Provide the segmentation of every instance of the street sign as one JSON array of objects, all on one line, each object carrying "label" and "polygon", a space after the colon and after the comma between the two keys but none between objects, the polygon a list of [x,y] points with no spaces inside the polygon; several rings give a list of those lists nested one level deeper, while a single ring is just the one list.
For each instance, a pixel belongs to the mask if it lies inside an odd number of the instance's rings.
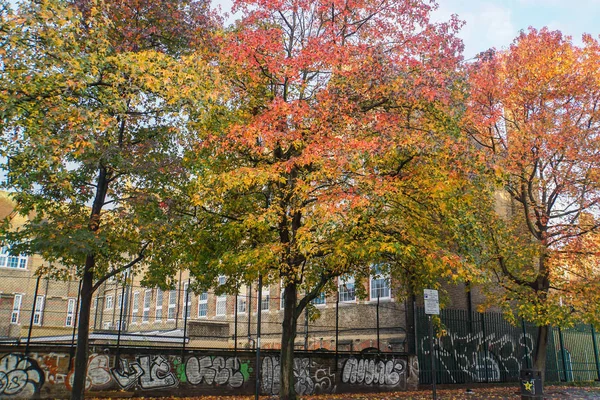
[{"label": "street sign", "polygon": [[428,289],[424,289],[424,302],[425,314],[430,315],[440,315],[439,300],[438,290]]}]

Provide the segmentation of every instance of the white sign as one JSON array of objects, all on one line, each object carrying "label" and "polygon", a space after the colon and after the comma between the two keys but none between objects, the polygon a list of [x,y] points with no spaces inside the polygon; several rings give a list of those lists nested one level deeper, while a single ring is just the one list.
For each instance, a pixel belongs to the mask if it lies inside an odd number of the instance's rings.
[{"label": "white sign", "polygon": [[430,315],[440,315],[439,300],[438,291],[431,289],[424,289],[424,302],[425,314]]}]

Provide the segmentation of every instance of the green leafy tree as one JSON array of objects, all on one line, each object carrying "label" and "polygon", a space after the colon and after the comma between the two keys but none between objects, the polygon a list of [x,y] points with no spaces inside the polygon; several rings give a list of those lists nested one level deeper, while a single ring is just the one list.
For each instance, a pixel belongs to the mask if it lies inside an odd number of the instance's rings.
[{"label": "green leafy tree", "polygon": [[49,265],[40,273],[61,277],[74,269],[82,280],[74,381],[72,399],[83,399],[86,374],[90,308],[93,292],[107,279],[133,267],[142,267],[150,251],[159,251],[154,238],[168,236],[168,210],[161,201],[161,190],[186,175],[180,160],[187,132],[182,126],[188,110],[193,108],[197,118],[214,94],[211,69],[204,52],[169,50],[179,32],[160,34],[160,26],[145,26],[151,34],[130,35],[125,28],[144,24],[116,18],[120,11],[103,2],[89,2],[83,11],[66,1],[45,0],[21,3],[16,13],[11,11],[6,2],[2,1],[0,79],[1,126],[0,150],[8,176],[5,184],[16,204],[15,213],[32,216],[28,222],[17,230],[10,230],[8,218],[2,228],[4,238],[14,244],[15,251],[42,255]]}]

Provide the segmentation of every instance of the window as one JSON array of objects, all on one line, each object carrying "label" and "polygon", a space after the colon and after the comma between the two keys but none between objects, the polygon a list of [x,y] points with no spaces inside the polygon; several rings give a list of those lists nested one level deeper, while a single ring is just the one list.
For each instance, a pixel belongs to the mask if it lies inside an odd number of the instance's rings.
[{"label": "window", "polygon": [[326,301],[324,292],[322,292],[310,302],[314,305],[320,306],[318,305],[325,305]]},{"label": "window", "polygon": [[0,267],[18,269],[25,269],[27,265],[27,256],[20,255],[14,256],[9,254],[11,249],[7,246],[3,246],[0,250]]},{"label": "window", "polygon": [[267,286],[262,288],[261,297],[261,302],[260,307],[261,311],[267,311],[269,310],[270,300],[270,288],[271,287]]},{"label": "window", "polygon": [[45,299],[44,296],[37,296],[36,299],[35,303],[33,320],[33,324],[38,326],[42,324],[42,316],[44,307],[44,303]]},{"label": "window", "polygon": [[371,274],[370,283],[370,296],[371,300],[384,299],[390,299],[391,295],[389,283],[389,279],[383,276],[381,270],[381,266],[375,266],[372,270]]},{"label": "window", "polygon": [[20,294],[15,294],[14,296],[12,312],[11,319],[11,324],[18,324],[19,322],[20,309],[22,300],[22,295]]},{"label": "window", "polygon": [[106,330],[110,330],[111,328],[111,323],[109,320],[108,322],[104,322],[103,325],[103,329]]},{"label": "window", "polygon": [[111,295],[107,295],[106,298],[105,310],[109,310],[113,309],[113,296]]},{"label": "window", "polygon": [[344,278],[340,277],[338,281],[338,285],[339,301],[344,302],[355,302],[356,300],[355,285],[355,281],[354,277],[350,277]]},{"label": "window", "polygon": [[123,297],[121,293],[119,293],[117,297],[117,308],[120,310],[122,307],[123,302],[122,304]]},{"label": "window", "polygon": [[149,322],[150,310],[152,291],[147,289],[144,293],[143,311],[142,318],[142,322],[145,323]]},{"label": "window", "polygon": [[208,305],[208,293],[206,292],[202,292],[199,296],[198,317],[207,317]]},{"label": "window", "polygon": [[137,323],[137,315],[139,308],[139,292],[134,292],[133,295],[132,308],[132,312],[131,323]]},{"label": "window", "polygon": [[163,295],[163,291],[159,288],[158,287],[156,294],[156,299],[155,320],[157,321],[161,321],[162,319],[162,311]]},{"label": "window", "polygon": [[192,301],[191,296],[188,292],[189,292],[189,287],[188,283],[184,283],[183,297],[182,302],[183,300],[183,317],[185,318],[189,318],[190,316],[191,302]]},{"label": "window", "polygon": [[282,311],[285,307],[284,296],[285,287],[284,286],[283,280],[281,280],[280,285],[280,308]]},{"label": "window", "polygon": [[[218,316],[222,316],[226,315],[226,310],[227,296],[226,294],[222,294],[216,297],[216,310],[215,315]],[[218,285],[220,286],[225,284],[226,280],[225,276],[219,276],[218,279]]]},{"label": "window", "polygon": [[176,316],[177,293],[177,291],[175,290],[171,290],[169,293],[168,314],[167,316],[168,320],[174,320]]},{"label": "window", "polygon": [[247,303],[245,295],[238,295],[237,300],[237,310],[238,314],[242,314],[246,313],[246,305]]},{"label": "window", "polygon": [[65,326],[69,327],[73,327],[75,322],[74,319],[75,314],[76,300],[72,298],[70,298],[69,300],[68,298],[67,311],[67,315],[66,319]]}]

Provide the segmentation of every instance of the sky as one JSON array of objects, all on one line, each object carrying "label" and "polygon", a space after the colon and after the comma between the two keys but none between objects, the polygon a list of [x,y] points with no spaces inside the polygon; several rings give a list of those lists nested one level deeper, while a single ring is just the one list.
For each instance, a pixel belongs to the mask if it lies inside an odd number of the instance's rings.
[{"label": "sky", "polygon": [[[565,34],[573,37],[574,43],[580,43],[582,33],[589,33],[596,37],[600,34],[600,0],[438,0],[439,8],[433,17],[437,20],[447,19],[451,14],[457,14],[466,24],[459,35],[464,42],[465,48],[464,56],[468,59],[483,51],[493,47],[497,49],[508,47],[521,30],[526,30],[530,25],[536,28],[547,27],[560,30]],[[223,11],[229,11],[233,0],[213,0],[213,4],[220,5]]]}]

